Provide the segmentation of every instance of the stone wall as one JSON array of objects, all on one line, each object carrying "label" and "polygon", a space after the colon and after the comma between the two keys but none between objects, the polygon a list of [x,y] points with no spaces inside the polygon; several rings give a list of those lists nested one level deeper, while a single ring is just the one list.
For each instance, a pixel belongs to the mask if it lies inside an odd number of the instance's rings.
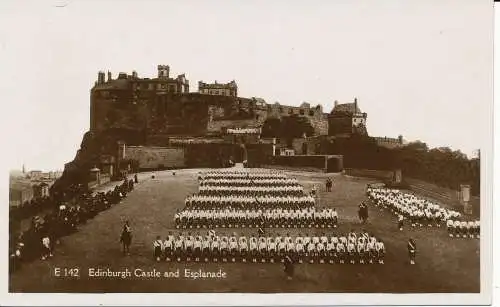
[{"label": "stone wall", "polygon": [[257,127],[261,126],[263,122],[258,121],[254,119],[244,119],[242,120],[214,120],[210,121],[207,125],[207,132],[212,133],[216,133],[220,132],[224,130],[224,128],[240,128],[253,127]]},{"label": "stone wall", "polygon": [[378,170],[358,169],[354,169],[348,168],[350,169],[345,168],[345,174],[351,176],[372,178],[384,180],[392,180],[393,176],[393,171],[383,170]]},{"label": "stone wall", "polygon": [[125,152],[125,158],[134,160],[138,161],[139,165],[139,169],[143,170],[148,169],[176,168],[185,167],[185,153],[183,148],[154,147],[134,146],[127,146]]}]

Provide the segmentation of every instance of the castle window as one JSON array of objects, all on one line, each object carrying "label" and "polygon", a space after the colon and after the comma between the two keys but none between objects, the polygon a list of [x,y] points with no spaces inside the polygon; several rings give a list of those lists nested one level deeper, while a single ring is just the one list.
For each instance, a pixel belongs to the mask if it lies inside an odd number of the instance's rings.
[{"label": "castle window", "polygon": [[283,113],[283,108],[281,107],[279,107],[279,112],[282,113]]},{"label": "castle window", "polygon": [[309,116],[314,116],[314,111],[312,110],[309,111]]},{"label": "castle window", "polygon": [[215,94],[218,95],[219,95],[219,91],[215,91]]},{"label": "castle window", "polygon": [[299,112],[300,115],[304,115],[304,113],[305,113],[303,109],[300,109]]}]

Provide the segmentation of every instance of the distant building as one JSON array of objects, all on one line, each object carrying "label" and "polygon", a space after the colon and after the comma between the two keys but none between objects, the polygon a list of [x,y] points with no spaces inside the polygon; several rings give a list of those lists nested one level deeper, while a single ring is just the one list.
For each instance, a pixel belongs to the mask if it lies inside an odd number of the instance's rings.
[{"label": "distant building", "polygon": [[18,206],[25,202],[30,201],[34,198],[34,192],[32,184],[29,180],[24,180],[20,179],[18,180],[11,180],[9,184],[9,204],[12,208],[12,206]]},{"label": "distant building", "polygon": [[38,179],[42,178],[43,174],[42,171],[38,170],[33,170],[28,172],[27,178],[34,180],[38,180]]},{"label": "distant building", "polygon": [[353,103],[349,103],[339,104],[336,100],[334,107],[332,111],[328,116],[328,135],[333,136],[344,136],[348,137],[355,133],[367,135],[366,125],[367,113],[363,113],[359,108],[358,103],[356,97]]},{"label": "distant building", "polygon": [[199,87],[198,92],[202,94],[213,95],[217,95],[237,97],[238,93],[238,88],[236,83],[234,80],[228,83],[219,83],[216,81],[213,83],[205,83],[199,80],[198,89]]},{"label": "distant building", "polygon": [[42,183],[34,184],[33,187],[33,198],[40,198],[49,196],[49,184],[45,182],[40,182]]},{"label": "distant building", "polygon": [[402,135],[399,135],[398,138],[380,137],[375,137],[371,138],[376,141],[379,146],[391,149],[395,148],[399,148],[404,146],[408,143],[404,140]]}]

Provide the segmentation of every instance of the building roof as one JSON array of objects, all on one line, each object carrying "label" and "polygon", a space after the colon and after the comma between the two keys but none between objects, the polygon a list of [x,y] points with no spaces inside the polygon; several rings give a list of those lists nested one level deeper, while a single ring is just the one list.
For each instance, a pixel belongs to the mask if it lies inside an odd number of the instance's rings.
[{"label": "building roof", "polygon": [[32,183],[30,181],[24,180],[11,180],[9,183],[9,188],[15,190],[22,190],[29,189],[32,187]]},{"label": "building roof", "polygon": [[339,112],[344,112],[352,114],[361,113],[361,110],[357,107],[355,103],[347,103],[343,104],[340,104],[336,105],[332,111],[332,113]]},{"label": "building roof", "polygon": [[216,80],[215,83],[206,83],[202,81],[199,81],[199,85],[200,87],[209,88],[237,88],[237,85],[235,81],[233,79],[233,81],[226,83],[218,83]]},{"label": "building roof", "polygon": [[115,79],[113,80],[112,80],[102,84],[98,84],[94,87],[97,89],[109,89],[107,90],[116,89],[129,89],[130,83],[130,81],[126,79]]},{"label": "building roof", "polygon": [[345,112],[353,114],[355,113],[359,113],[361,112],[359,108],[357,107],[355,103],[346,103],[344,104],[338,104],[338,105],[334,107],[333,112]]}]

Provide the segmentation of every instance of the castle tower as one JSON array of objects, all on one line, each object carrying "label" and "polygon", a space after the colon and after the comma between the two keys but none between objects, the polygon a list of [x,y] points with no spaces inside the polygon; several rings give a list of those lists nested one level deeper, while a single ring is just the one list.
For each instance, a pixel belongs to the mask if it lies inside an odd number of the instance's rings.
[{"label": "castle tower", "polygon": [[109,70],[107,73],[107,82],[113,81],[112,80],[112,74]]},{"label": "castle tower", "polygon": [[168,79],[169,77],[169,75],[170,69],[168,65],[158,65],[157,70],[158,68],[158,78],[163,79]]},{"label": "castle tower", "polygon": [[97,84],[104,84],[105,82],[105,73],[103,71],[99,71],[98,74]]}]

